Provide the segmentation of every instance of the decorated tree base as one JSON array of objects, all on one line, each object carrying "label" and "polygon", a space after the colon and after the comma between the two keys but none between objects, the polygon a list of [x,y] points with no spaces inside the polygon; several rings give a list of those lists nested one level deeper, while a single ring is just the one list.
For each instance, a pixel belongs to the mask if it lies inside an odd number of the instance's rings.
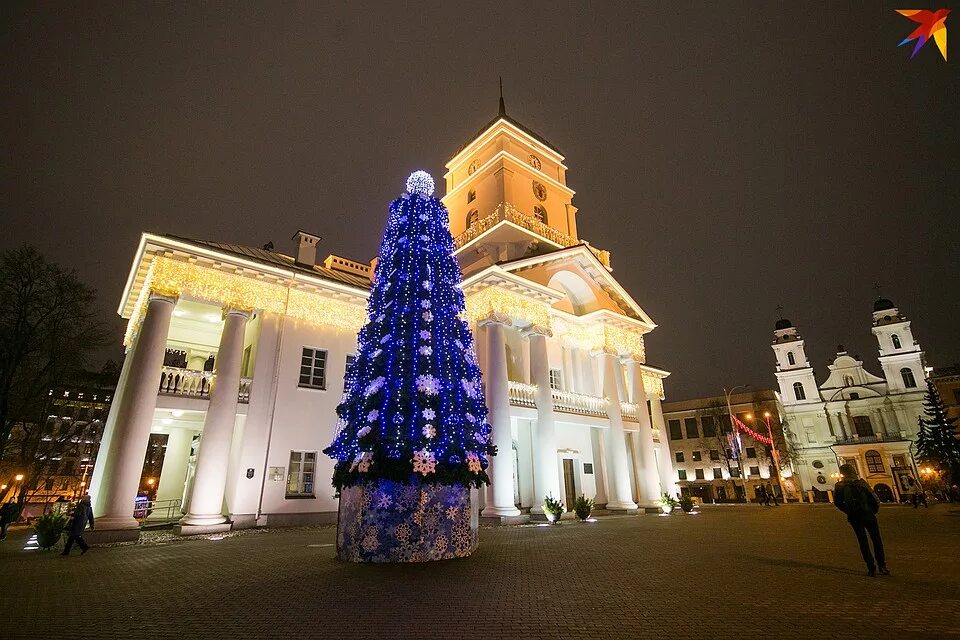
[{"label": "decorated tree base", "polygon": [[337,535],[338,559],[352,562],[381,563],[422,562],[457,558],[469,556],[477,546],[477,519],[472,510],[470,488],[435,484],[401,484],[386,479],[342,488],[340,496]]}]

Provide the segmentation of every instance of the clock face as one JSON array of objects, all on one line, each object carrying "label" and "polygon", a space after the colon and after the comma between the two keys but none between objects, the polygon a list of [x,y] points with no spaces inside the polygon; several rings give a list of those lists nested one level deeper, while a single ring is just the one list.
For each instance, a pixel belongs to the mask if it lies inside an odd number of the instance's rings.
[{"label": "clock face", "polygon": [[471,163],[468,168],[468,175],[472,175],[480,166],[480,159],[474,159]]},{"label": "clock face", "polygon": [[535,180],[533,183],[533,191],[536,198],[542,201],[546,200],[547,196],[547,192],[545,186]]},{"label": "clock face", "polygon": [[542,165],[540,159],[536,156],[531,154],[529,157],[529,162],[534,169],[540,170]]}]

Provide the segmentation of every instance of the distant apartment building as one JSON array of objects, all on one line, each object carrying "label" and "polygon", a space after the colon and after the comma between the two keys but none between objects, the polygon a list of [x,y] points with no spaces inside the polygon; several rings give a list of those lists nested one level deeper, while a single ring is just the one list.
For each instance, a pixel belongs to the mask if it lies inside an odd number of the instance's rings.
[{"label": "distant apartment building", "polygon": [[[764,484],[781,499],[785,490],[788,496],[798,497],[793,484],[788,460],[783,461],[786,465],[783,489],[778,481],[771,447],[740,430],[734,432],[731,427],[726,396],[719,396],[662,403],[668,434],[668,439],[676,481],[682,494],[700,498],[705,503],[756,500],[759,487]],[[773,390],[760,390],[753,392],[732,394],[728,408],[743,423],[758,433],[767,435],[767,418],[773,438],[780,451],[786,450],[776,394]]]}]

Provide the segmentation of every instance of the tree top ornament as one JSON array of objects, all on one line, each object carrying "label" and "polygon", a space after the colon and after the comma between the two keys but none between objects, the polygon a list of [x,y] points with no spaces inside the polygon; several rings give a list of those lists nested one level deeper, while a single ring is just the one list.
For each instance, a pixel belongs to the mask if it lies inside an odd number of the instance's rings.
[{"label": "tree top ornament", "polygon": [[419,194],[428,197],[434,193],[435,185],[433,178],[428,172],[421,170],[417,170],[410,174],[406,181],[406,188],[409,193],[414,194]]}]

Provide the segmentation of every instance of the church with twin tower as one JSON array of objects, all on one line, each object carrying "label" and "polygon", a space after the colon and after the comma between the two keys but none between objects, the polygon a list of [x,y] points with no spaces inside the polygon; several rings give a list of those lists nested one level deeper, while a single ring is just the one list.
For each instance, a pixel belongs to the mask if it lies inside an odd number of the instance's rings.
[{"label": "church with twin tower", "polygon": [[[299,230],[292,251],[144,232],[135,254],[117,313],[128,320],[125,362],[91,482],[98,531],[115,540],[135,538],[144,519],[174,519],[182,535],[252,527],[334,522],[338,503],[330,482],[334,462],[320,453],[333,440],[345,372],[356,351],[356,333],[364,324],[373,271],[371,264],[332,254],[318,260],[319,236]],[[570,510],[576,496],[584,495],[610,511],[632,512],[653,506],[663,492],[676,493],[676,480],[665,435],[661,405],[667,371],[646,363],[645,338],[657,325],[615,278],[610,254],[582,239],[564,158],[556,146],[506,113],[501,97],[498,114],[454,154],[446,165],[444,197],[466,300],[465,318],[474,332],[491,425],[491,441],[499,451],[489,470],[491,485],[477,492],[474,502],[488,521],[513,522],[540,515],[545,495],[561,498]],[[165,450],[159,478],[143,478],[143,457],[150,445]],[[145,492],[152,501],[149,509],[135,513],[135,501]]]}]

